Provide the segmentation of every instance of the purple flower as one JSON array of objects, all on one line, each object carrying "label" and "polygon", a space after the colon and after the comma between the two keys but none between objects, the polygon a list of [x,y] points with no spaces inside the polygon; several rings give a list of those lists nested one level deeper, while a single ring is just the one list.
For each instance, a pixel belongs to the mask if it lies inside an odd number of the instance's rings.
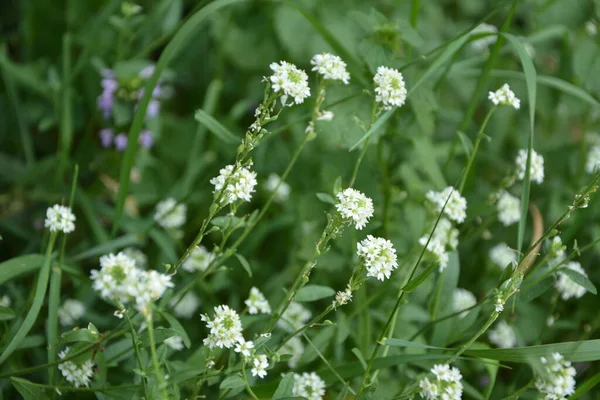
[{"label": "purple flower", "polygon": [[149,150],[153,145],[153,141],[154,141],[153,137],[152,132],[148,130],[145,130],[140,133],[139,139],[139,143],[144,147]]},{"label": "purple flower", "polygon": [[112,93],[109,93],[105,91],[99,96],[98,95],[97,102],[98,108],[103,111],[103,115],[106,120],[110,117],[114,100]]},{"label": "purple flower", "polygon": [[154,73],[155,67],[154,65],[149,65],[141,70],[139,74],[139,77],[146,79],[147,79]]},{"label": "purple flower", "polygon": [[114,142],[116,150],[119,152],[123,151],[127,145],[127,138],[126,134],[122,133],[120,133],[114,138]]},{"label": "purple flower", "polygon": [[111,114],[114,101],[114,92],[118,89],[119,85],[115,78],[112,70],[108,69],[104,69],[101,73],[103,78],[101,81],[101,85],[103,89],[102,93],[98,96],[97,101],[98,106],[103,112],[105,119],[109,118]]},{"label": "purple flower", "polygon": [[100,138],[102,146],[105,148],[109,148],[111,145],[114,134],[112,130],[113,129],[105,128],[107,129],[102,129],[99,133]]},{"label": "purple flower", "polygon": [[160,110],[160,102],[157,100],[151,100],[148,105],[147,110],[146,118],[152,118],[157,116]]}]

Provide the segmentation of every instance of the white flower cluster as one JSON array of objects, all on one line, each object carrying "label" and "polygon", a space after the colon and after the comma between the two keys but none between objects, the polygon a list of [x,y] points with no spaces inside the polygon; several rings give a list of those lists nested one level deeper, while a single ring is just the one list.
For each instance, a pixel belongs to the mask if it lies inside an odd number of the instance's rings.
[{"label": "white flower cluster", "polygon": [[345,84],[349,84],[350,75],[346,69],[346,63],[338,56],[328,53],[315,54],[310,62],[313,66],[312,71],[316,71],[320,74],[327,80],[339,80]]},{"label": "white flower cluster", "polygon": [[576,370],[572,367],[570,362],[564,360],[564,357],[560,354],[555,352],[549,359],[541,356],[541,361],[544,367],[545,376],[537,378],[535,386],[542,396],[541,398],[545,400],[564,400],[575,392],[576,380],[575,382]]},{"label": "white flower cluster", "polygon": [[500,321],[493,330],[490,331],[488,335],[490,342],[497,346],[501,348],[512,348],[516,346],[516,337],[515,333],[513,329],[508,323],[504,321]]},{"label": "white flower cluster", "polygon": [[269,365],[267,356],[263,354],[259,354],[254,356],[251,361],[251,372],[253,376],[257,376],[260,378],[264,378],[267,374],[266,368],[267,369]]},{"label": "white flower cluster", "polygon": [[466,216],[467,203],[465,198],[461,196],[457,190],[450,186],[439,192],[433,191],[433,190],[426,193],[426,197],[434,206],[435,211],[440,212],[444,207],[444,213],[449,219],[458,223],[461,223],[465,220]]},{"label": "white flower cluster", "polygon": [[7,295],[2,295],[4,296],[0,297],[0,307],[4,307],[6,308],[10,307],[10,306],[12,302],[9,296]]},{"label": "white flower cluster", "polygon": [[57,311],[60,322],[62,326],[68,326],[72,325],[79,319],[84,316],[85,312],[85,308],[82,302],[78,300],[72,299],[67,299],[63,304]]},{"label": "white flower cluster", "polygon": [[146,255],[140,250],[134,247],[129,247],[122,250],[122,252],[127,256],[135,261],[135,263],[138,268],[146,269],[148,265],[148,259]]},{"label": "white flower cluster", "polygon": [[552,239],[551,244],[550,242],[549,256],[555,259],[560,259],[560,260],[564,259],[565,249],[566,251],[566,246],[564,246],[560,237],[561,236],[554,236]]},{"label": "white flower cluster", "polygon": [[346,289],[343,291],[338,291],[336,294],[335,299],[333,303],[334,308],[337,306],[341,305],[345,305],[352,301],[352,290],[349,284]]},{"label": "white flower cluster", "polygon": [[382,103],[384,109],[388,110],[394,107],[400,107],[405,103],[407,95],[407,91],[404,79],[402,73],[395,69],[382,66],[377,68],[377,72],[374,78],[376,98],[377,102]]},{"label": "white flower cluster", "polygon": [[357,252],[358,256],[367,269],[367,276],[376,278],[382,281],[389,278],[392,271],[398,267],[397,260],[396,251],[390,241],[382,238],[378,238],[368,235],[367,238],[357,244]]},{"label": "white flower cluster", "polygon": [[587,173],[591,174],[595,172],[600,169],[600,146],[597,145],[590,148],[587,154],[585,169]]},{"label": "white flower cluster", "polygon": [[260,314],[258,313],[267,314],[271,314],[271,308],[269,303],[262,292],[256,287],[252,287],[250,291],[249,298],[245,302],[245,303],[249,310],[248,309],[249,314]]},{"label": "white flower cluster", "polygon": [[365,227],[369,220],[373,216],[374,210],[372,200],[359,191],[352,188],[348,188],[337,194],[338,202],[336,208],[344,220],[351,220],[355,223],[355,228],[360,230]]},{"label": "white flower cluster", "polygon": [[306,98],[310,96],[310,89],[308,83],[308,77],[306,73],[292,64],[282,60],[280,63],[271,63],[270,67],[274,72],[270,78],[273,90],[277,93],[282,92],[281,100],[283,105],[286,105],[288,96],[293,98],[296,104],[302,104]]},{"label": "white flower cluster", "polygon": [[471,47],[474,51],[481,52],[487,49],[490,45],[494,44],[497,40],[497,35],[494,35],[499,31],[496,27],[490,24],[482,23],[473,29],[470,33],[470,35],[489,33],[493,35],[485,36],[472,41],[471,43]]},{"label": "white flower cluster", "polygon": [[46,218],[44,224],[51,232],[55,232],[59,231],[65,233],[69,233],[75,230],[75,223],[76,218],[71,209],[68,207],[57,204],[47,209]]},{"label": "white flower cluster", "polygon": [[154,219],[161,227],[168,229],[175,229],[179,228],[185,224],[187,208],[185,204],[177,204],[176,200],[172,198],[168,198],[158,203],[155,210]]},{"label": "white flower cluster", "polygon": [[237,343],[244,340],[242,333],[243,328],[242,327],[241,321],[237,312],[226,305],[221,305],[214,308],[215,316],[212,321],[207,315],[201,315],[201,320],[207,322],[206,326],[210,331],[208,337],[204,339],[204,344],[208,346],[211,349],[215,347],[224,348],[231,348]]},{"label": "white flower cluster", "polygon": [[292,395],[303,397],[309,400],[323,400],[323,396],[325,395],[325,382],[314,372],[309,373],[305,372],[301,374],[294,374],[294,383],[292,391]]},{"label": "white flower cluster", "polygon": [[184,347],[183,339],[179,336],[175,335],[164,340],[164,342],[167,346],[176,351],[181,351]]},{"label": "white flower cluster", "polygon": [[516,109],[520,109],[520,100],[516,96],[514,92],[510,89],[509,85],[505,83],[502,87],[494,92],[490,92],[488,97],[494,105],[505,105],[514,107]]},{"label": "white flower cluster", "polygon": [[521,217],[520,205],[520,199],[512,195],[505,191],[504,190],[500,195],[497,203],[498,217],[501,223],[505,226],[509,226],[519,221]]},{"label": "white flower cluster", "polygon": [[455,288],[453,295],[453,311],[456,313],[462,311],[459,315],[459,318],[464,318],[468,315],[469,311],[464,311],[462,310],[467,310],[475,305],[477,302],[476,298],[473,293],[465,289],[459,288]]},{"label": "white flower cluster", "polygon": [[279,203],[283,203],[288,200],[291,192],[290,185],[280,179],[282,178],[276,174],[272,173],[269,176],[265,184],[266,190],[274,194],[274,200]]},{"label": "white flower cluster", "polygon": [[182,265],[183,269],[188,272],[205,271],[209,267],[211,263],[216,257],[213,253],[208,251],[204,246],[201,245],[196,247],[188,258],[186,259]]},{"label": "white flower cluster", "polygon": [[280,349],[280,354],[289,354],[293,356],[288,360],[288,366],[291,368],[295,368],[304,353],[304,346],[301,340],[297,337],[293,337],[286,342]]},{"label": "white flower cluster", "polygon": [[[586,289],[571,279],[568,275],[564,273],[559,269],[558,274],[559,275],[558,279],[555,283],[555,286],[560,293],[562,299],[567,300],[573,297],[578,298],[582,297],[586,293]],[[579,262],[572,261],[565,264],[563,268],[567,268],[587,277],[586,273]]]},{"label": "white flower cluster", "polygon": [[517,260],[517,253],[513,250],[505,243],[500,243],[492,248],[489,253],[489,256],[492,262],[502,269],[504,269],[511,263]]},{"label": "white flower cluster", "polygon": [[447,267],[449,259],[448,251],[456,250],[458,243],[458,231],[447,218],[441,218],[438,223],[430,240],[429,241],[430,232],[426,234],[419,239],[419,244],[423,246],[427,245],[427,250],[437,258],[437,261],[440,265],[440,272]]},{"label": "white flower cluster", "polygon": [[[75,387],[83,387],[81,386],[89,387],[90,382],[93,375],[93,362],[89,359],[80,364],[77,364],[72,361],[66,361],[58,364],[58,368],[65,379]],[[65,350],[59,353],[59,357],[61,360],[67,357],[69,350],[68,346]]]},{"label": "white flower cluster", "polygon": [[281,317],[277,323],[278,326],[285,330],[289,332],[293,332],[298,329],[305,325],[310,319],[312,315],[310,311],[301,304],[296,302],[291,302],[286,310]]},{"label": "white flower cluster", "polygon": [[175,299],[171,300],[170,304],[173,309],[175,316],[188,319],[191,318],[198,308],[200,304],[200,300],[194,292],[189,291],[185,294],[181,300]]},{"label": "white flower cluster", "polygon": [[421,397],[430,400],[458,400],[462,398],[463,386],[461,380],[462,380],[462,376],[459,370],[446,364],[435,364],[431,370],[435,377],[435,379],[431,381],[427,378],[423,378],[419,383]]},{"label": "white flower cluster", "polygon": [[[543,156],[539,155],[536,151],[532,149],[530,173],[531,181],[535,182],[539,184],[543,183],[544,177],[544,160]],[[524,179],[525,175],[527,159],[527,149],[520,149],[516,158],[517,175],[520,180]]]},{"label": "white flower cluster", "polygon": [[223,190],[223,196],[221,201],[226,204],[230,204],[238,200],[250,201],[255,187],[257,183],[256,177],[256,173],[245,167],[237,168],[234,173],[234,165],[228,165],[220,170],[219,176],[211,179],[209,182],[215,186],[213,193],[218,193]]},{"label": "white flower cluster", "polygon": [[100,262],[101,270],[91,270],[91,278],[93,281],[93,287],[103,298],[118,302],[124,305],[130,302],[135,302],[137,310],[144,315],[148,315],[149,311],[148,308],[152,302],[161,297],[167,289],[174,286],[171,280],[171,276],[152,270],[147,271],[136,267],[134,260],[126,256],[121,252],[116,255],[111,253],[100,258]]}]

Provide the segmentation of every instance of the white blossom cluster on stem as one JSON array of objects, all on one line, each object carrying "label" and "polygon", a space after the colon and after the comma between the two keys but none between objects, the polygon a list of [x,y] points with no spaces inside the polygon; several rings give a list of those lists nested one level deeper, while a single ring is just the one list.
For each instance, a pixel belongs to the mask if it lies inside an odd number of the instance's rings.
[{"label": "white blossom cluster on stem", "polygon": [[44,226],[48,228],[52,232],[58,232],[69,233],[75,231],[75,222],[76,218],[71,209],[63,205],[55,204],[55,205],[47,209],[46,218],[44,222]]},{"label": "white blossom cluster on stem", "polygon": [[398,267],[397,260],[396,251],[390,241],[382,238],[376,238],[369,234],[366,238],[357,244],[357,252],[358,256],[367,269],[367,276],[375,278],[382,281],[389,278],[392,271]]},{"label": "white blossom cluster on stem", "polygon": [[349,284],[344,291],[338,291],[336,294],[335,299],[333,303],[334,308],[338,306],[345,305],[352,301],[352,290]]},{"label": "white blossom cluster on stem", "polygon": [[303,306],[302,304],[292,301],[277,323],[277,325],[288,332],[292,332],[300,328],[306,324],[310,319],[312,315],[310,311]]},{"label": "white blossom cluster on stem", "polygon": [[557,259],[563,260],[565,254],[566,246],[563,245],[562,240],[559,236],[554,236],[551,241],[550,243],[550,247],[548,253],[550,258]]},{"label": "white blossom cluster on stem", "polygon": [[245,167],[240,167],[234,170],[234,165],[228,165],[220,170],[219,176],[212,178],[209,182],[215,186],[213,193],[220,194],[223,189],[223,192],[221,202],[225,204],[231,204],[238,200],[241,200],[249,202],[251,199],[257,183],[256,177],[256,173]]},{"label": "white blossom cluster on stem", "polygon": [[589,149],[587,154],[585,167],[585,171],[590,174],[594,173],[600,169],[600,145],[596,145]]},{"label": "white blossom cluster on stem", "polygon": [[500,105],[511,106],[516,109],[520,109],[520,100],[516,96],[514,92],[510,89],[509,85],[505,83],[502,87],[494,92],[490,92],[488,97],[494,105]]},{"label": "white blossom cluster on stem", "polygon": [[346,63],[338,56],[328,53],[321,53],[313,56],[310,62],[313,66],[312,70],[322,75],[325,80],[335,80],[343,82],[345,84],[349,84],[350,76],[346,69]]},{"label": "white blossom cluster on stem", "polygon": [[335,207],[344,220],[348,220],[354,222],[355,228],[360,230],[365,227],[369,220],[373,216],[374,210],[372,200],[359,191],[352,188],[348,188],[337,194],[338,201]]},{"label": "white blossom cluster on stem", "polygon": [[583,296],[586,292],[585,288],[574,281],[565,273],[560,271],[563,269],[568,269],[576,272],[586,277],[588,276],[585,271],[582,267],[580,263],[575,261],[572,261],[565,264],[558,272],[558,279],[555,283],[555,288],[559,291],[560,295],[563,300],[567,300],[571,298],[579,298]]},{"label": "white blossom cluster on stem", "polygon": [[209,267],[211,263],[216,257],[215,253],[209,252],[204,246],[200,245],[194,249],[189,257],[183,262],[182,267],[185,271],[190,272],[194,272],[198,271],[203,272]]},{"label": "white blossom cluster on stem", "polygon": [[84,304],[80,301],[75,299],[67,299],[57,311],[60,323],[63,326],[71,326],[85,314],[85,308]]},{"label": "white blossom cluster on stem", "polygon": [[448,186],[443,191],[437,192],[432,190],[426,193],[426,198],[431,202],[434,207],[435,211],[440,212],[444,209],[444,213],[449,219],[458,223],[461,223],[465,220],[466,216],[467,203],[465,198],[461,196],[459,192],[454,187]]},{"label": "white blossom cluster on stem", "polygon": [[301,374],[294,374],[294,383],[292,393],[295,396],[299,396],[307,398],[309,400],[323,400],[325,393],[325,382],[314,372],[305,372]]},{"label": "white blossom cluster on stem", "polygon": [[516,336],[513,328],[505,321],[499,321],[496,325],[488,334],[489,341],[500,348],[512,348],[516,346]]},{"label": "white blossom cluster on stem", "polygon": [[505,243],[500,243],[492,248],[489,253],[489,257],[493,263],[502,269],[504,269],[511,263],[517,260],[517,253],[513,250]]},{"label": "white blossom cluster on stem", "polygon": [[515,223],[520,221],[521,215],[520,205],[521,205],[520,199],[512,195],[505,191],[503,191],[500,195],[497,203],[498,217],[501,223],[505,226],[509,226]]},{"label": "white blossom cluster on stem", "polygon": [[542,399],[547,400],[564,400],[575,392],[576,380],[575,382],[576,370],[572,367],[570,362],[566,361],[560,353],[555,352],[549,358],[543,357],[540,358],[544,371],[544,376],[538,377],[535,383],[535,387],[540,393]]},{"label": "white blossom cluster on stem", "polygon": [[157,204],[154,216],[154,220],[161,226],[166,229],[176,229],[182,227],[186,221],[187,208],[185,204],[178,203],[174,198],[167,198]]},{"label": "white blossom cluster on stem", "polygon": [[251,372],[253,376],[257,376],[260,378],[264,378],[267,374],[267,370],[266,370],[269,366],[269,364],[267,356],[263,354],[259,354],[254,356],[251,360]]},{"label": "white blossom cluster on stem", "polygon": [[272,85],[274,92],[281,93],[281,100],[283,105],[287,105],[287,98],[289,97],[293,98],[295,103],[299,104],[303,103],[306,98],[310,96],[310,89],[308,83],[308,77],[306,73],[292,64],[282,60],[280,63],[271,63],[270,66],[273,72],[269,79]]},{"label": "white blossom cluster on stem", "polygon": [[376,98],[377,102],[382,104],[383,108],[387,110],[391,109],[393,107],[400,107],[405,103],[407,95],[407,91],[405,82],[402,73],[395,69],[382,66],[377,68],[377,72],[374,78]]},{"label": "white blossom cluster on stem", "polygon": [[449,260],[449,256],[448,252],[456,249],[458,245],[458,231],[447,218],[440,218],[432,236],[430,232],[422,236],[419,240],[419,244],[422,246],[426,246],[427,251],[433,255],[438,263],[440,271],[442,271],[447,267]]},{"label": "white blossom cluster on stem", "polygon": [[[534,150],[532,148],[531,156],[530,177],[531,181],[539,184],[543,183],[544,179],[544,160],[543,156],[539,154]],[[527,156],[528,152],[527,149],[520,149],[517,156],[515,161],[516,165],[518,179],[523,180],[525,176],[527,161]]]},{"label": "white blossom cluster on stem", "polygon": [[173,312],[175,316],[188,319],[191,318],[198,308],[200,304],[200,301],[197,295],[193,292],[189,291],[179,300],[178,298],[171,300],[170,304],[173,308]]},{"label": "white blossom cluster on stem", "polygon": [[164,342],[167,346],[176,351],[184,350],[182,349],[186,346],[184,346],[183,339],[179,336],[175,335],[164,340]]},{"label": "white blossom cluster on stem", "polygon": [[148,259],[146,255],[140,250],[134,247],[128,247],[122,250],[122,252],[127,256],[135,261],[136,267],[143,269],[146,269],[148,265]]},{"label": "white blossom cluster on stem", "polygon": [[262,292],[256,287],[252,287],[250,291],[249,296],[245,303],[248,308],[249,314],[271,314],[271,308],[269,303]]},{"label": "white blossom cluster on stem", "polygon": [[456,313],[460,311],[459,318],[465,318],[468,314],[471,307],[475,306],[477,302],[476,298],[473,293],[465,289],[461,288],[456,288],[454,291],[452,300],[453,304],[453,311]]},{"label": "white blossom cluster on stem", "polygon": [[212,320],[206,315],[201,315],[201,319],[206,322],[206,326],[210,331],[208,337],[204,339],[204,344],[211,349],[215,347],[224,348],[231,348],[240,341],[244,340],[242,333],[243,327],[239,316],[236,311],[225,305],[221,305],[214,308],[215,316]]},{"label": "white blossom cluster on stem", "polygon": [[[94,363],[89,359],[81,363],[76,363],[72,361],[65,361],[58,364],[58,368],[65,379],[75,387],[89,387],[90,382],[93,375],[93,369]],[[59,358],[62,360],[66,358],[69,353],[69,346],[59,353]]]},{"label": "white blossom cluster on stem", "polygon": [[419,384],[420,390],[420,396],[428,400],[458,400],[462,398],[463,386],[461,380],[462,380],[462,376],[459,370],[446,364],[435,364],[431,370],[431,373],[436,377],[430,381],[427,377],[420,380]]}]

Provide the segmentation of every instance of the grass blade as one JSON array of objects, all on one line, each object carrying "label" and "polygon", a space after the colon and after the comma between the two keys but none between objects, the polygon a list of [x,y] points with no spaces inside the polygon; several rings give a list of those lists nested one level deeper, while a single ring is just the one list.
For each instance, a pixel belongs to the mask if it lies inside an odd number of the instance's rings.
[{"label": "grass blade", "polygon": [[30,254],[10,259],[4,262],[0,263],[0,285],[14,278],[28,273],[38,269],[43,265],[45,257],[40,254]]},{"label": "grass blade", "polygon": [[240,142],[240,138],[235,135],[228,129],[219,122],[205,111],[201,109],[196,111],[195,115],[195,119],[207,129],[221,140],[226,143],[232,144],[236,144]]},{"label": "grass blade", "polygon": [[577,362],[588,362],[600,360],[600,339],[577,342],[569,342],[504,349],[467,350],[464,354],[476,357],[487,358],[499,361],[521,363],[527,363],[533,360],[537,360],[543,356],[547,356],[554,352],[561,353],[568,361]]}]

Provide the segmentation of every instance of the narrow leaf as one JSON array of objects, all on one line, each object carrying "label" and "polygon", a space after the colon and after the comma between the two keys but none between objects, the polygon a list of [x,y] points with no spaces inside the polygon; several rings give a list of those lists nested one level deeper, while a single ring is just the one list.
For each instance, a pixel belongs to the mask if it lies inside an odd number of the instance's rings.
[{"label": "narrow leaf", "polygon": [[295,301],[300,302],[310,302],[318,300],[335,295],[335,290],[329,287],[317,285],[307,285],[300,289],[296,295]]},{"label": "narrow leaf", "polygon": [[284,398],[293,396],[294,377],[294,373],[288,373],[283,377],[276,390],[272,397],[272,400],[280,400]]},{"label": "narrow leaf", "polygon": [[234,254],[242,266],[246,271],[251,279],[252,276],[252,270],[249,263],[243,255],[236,253]]},{"label": "narrow leaf", "polygon": [[195,119],[218,138],[224,142],[231,144],[235,144],[240,142],[240,138],[235,135],[228,129],[215,119],[203,110],[197,110],[195,114]]},{"label": "narrow leaf", "polygon": [[577,284],[583,287],[588,291],[596,295],[597,293],[596,287],[594,285],[587,277],[580,273],[569,268],[564,267],[559,269],[559,272],[566,275],[573,281]]},{"label": "narrow leaf", "polygon": [[44,256],[39,254],[31,254],[13,258],[4,262],[0,263],[0,285],[16,277],[36,270],[40,268],[44,261]]},{"label": "narrow leaf", "polygon": [[234,389],[245,386],[245,383],[243,379],[240,375],[236,374],[237,375],[232,375],[228,377],[222,381],[219,387],[221,389]]}]

